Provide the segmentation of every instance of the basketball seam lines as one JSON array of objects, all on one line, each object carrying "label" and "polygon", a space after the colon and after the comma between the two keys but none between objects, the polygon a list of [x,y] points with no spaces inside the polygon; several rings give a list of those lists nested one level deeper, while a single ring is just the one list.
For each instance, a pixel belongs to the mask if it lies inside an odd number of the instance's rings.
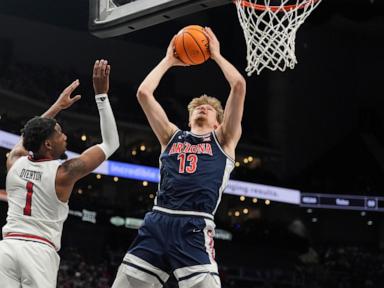
[{"label": "basketball seam lines", "polygon": [[193,62],[191,58],[190,58],[185,46],[186,46],[185,43],[184,38],[184,34],[186,33],[183,33],[182,35],[183,39],[182,37],[183,41],[183,48],[185,53],[187,57],[190,61],[192,64],[196,64],[194,61]]},{"label": "basketball seam lines", "polygon": [[[198,31],[204,34],[204,32],[202,30],[194,28],[189,28],[191,29],[187,29],[190,30]],[[205,61],[208,60],[209,56],[206,57],[206,55],[203,51],[204,59]]]},{"label": "basketball seam lines", "polygon": [[206,59],[204,51],[202,50],[199,44],[196,40],[193,35],[186,31],[183,33],[188,34],[189,34],[193,40],[199,48],[204,58],[204,61],[208,60]]}]

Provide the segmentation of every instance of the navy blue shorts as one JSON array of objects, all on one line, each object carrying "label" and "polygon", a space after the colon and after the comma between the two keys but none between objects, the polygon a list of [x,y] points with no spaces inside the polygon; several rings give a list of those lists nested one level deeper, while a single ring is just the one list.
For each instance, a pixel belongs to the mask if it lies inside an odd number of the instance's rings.
[{"label": "navy blue shorts", "polygon": [[217,265],[214,259],[214,244],[213,240],[215,224],[212,220],[194,216],[183,216],[158,212],[150,212],[146,214],[143,225],[139,228],[138,235],[131,246],[123,261],[125,266],[126,273],[142,280],[161,285],[165,283],[168,278],[170,273],[174,274],[179,283],[184,281],[185,283],[201,278],[203,274],[209,274],[218,277],[218,272]]}]

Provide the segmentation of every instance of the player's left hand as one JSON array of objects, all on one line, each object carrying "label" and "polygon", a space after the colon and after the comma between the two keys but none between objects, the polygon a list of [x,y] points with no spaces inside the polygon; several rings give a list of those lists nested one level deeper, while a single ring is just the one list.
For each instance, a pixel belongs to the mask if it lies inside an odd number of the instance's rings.
[{"label": "player's left hand", "polygon": [[81,99],[81,95],[71,96],[72,93],[80,84],[79,80],[75,80],[75,81],[71,83],[68,87],[65,88],[56,101],[54,105],[60,109],[61,111],[70,107],[76,102]]},{"label": "player's left hand", "polygon": [[219,56],[220,56],[220,43],[211,28],[207,27],[205,27],[204,30],[205,35],[208,37],[209,41],[209,48],[211,56],[211,57],[214,61],[216,57]]},{"label": "player's left hand", "polygon": [[106,60],[100,59],[102,60],[96,60],[94,65],[93,72],[93,85],[95,94],[101,94],[108,93],[109,89],[109,77],[111,69],[110,65],[108,65],[108,61]]}]

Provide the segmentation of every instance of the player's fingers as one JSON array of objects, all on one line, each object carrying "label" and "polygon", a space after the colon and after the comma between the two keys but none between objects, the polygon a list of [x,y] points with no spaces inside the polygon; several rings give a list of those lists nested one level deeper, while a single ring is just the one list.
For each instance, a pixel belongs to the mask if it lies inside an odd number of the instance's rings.
[{"label": "player's fingers", "polygon": [[95,77],[97,77],[97,78],[101,76],[102,74],[101,70],[102,70],[103,61],[105,60],[102,59],[100,60],[98,60],[98,62],[96,66],[95,73]]},{"label": "player's fingers", "polygon": [[71,99],[72,101],[72,103],[76,102],[81,99],[81,95],[77,95],[75,96]]},{"label": "player's fingers", "polygon": [[175,42],[177,35],[177,34],[173,36],[170,42],[168,50],[169,49],[171,49],[171,47],[174,51],[175,49]]},{"label": "player's fingers", "polygon": [[108,65],[107,64],[105,72],[105,76],[109,77],[111,69],[111,67],[112,66]]},{"label": "player's fingers", "polygon": [[211,28],[207,26],[205,28],[208,34],[210,34],[212,37],[214,34]]},{"label": "player's fingers", "polygon": [[99,62],[101,61],[97,60],[96,60],[94,65],[93,72],[93,77],[97,77],[98,73]]},{"label": "player's fingers", "polygon": [[203,32],[206,37],[207,37],[209,41],[213,39],[212,38],[210,34],[205,30],[201,31]]},{"label": "player's fingers", "polygon": [[101,66],[100,73],[102,77],[106,75],[106,71],[108,63],[108,62],[107,60],[103,60],[101,64]]},{"label": "player's fingers", "polygon": [[216,36],[210,27],[205,27],[205,31],[208,35],[210,40],[212,39],[217,40],[217,37]]},{"label": "player's fingers", "polygon": [[80,83],[78,79],[74,81],[68,86],[64,89],[63,93],[67,94],[71,94],[79,85]]}]

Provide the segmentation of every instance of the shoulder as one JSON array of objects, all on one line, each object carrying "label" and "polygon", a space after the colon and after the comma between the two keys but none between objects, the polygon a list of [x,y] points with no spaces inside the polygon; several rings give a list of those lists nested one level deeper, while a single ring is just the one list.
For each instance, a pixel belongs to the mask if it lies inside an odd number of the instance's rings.
[{"label": "shoulder", "polygon": [[67,160],[60,165],[59,170],[60,168],[63,172],[72,173],[76,171],[76,170],[83,167],[85,163],[79,158],[81,157],[77,157],[69,160]]},{"label": "shoulder", "polygon": [[66,161],[61,164],[58,168],[57,177],[58,182],[62,181],[67,182],[67,180],[73,179],[77,179],[77,176],[84,170],[86,165],[85,164],[80,157],[78,157]]},{"label": "shoulder", "polygon": [[167,150],[165,149],[175,140],[176,136],[179,136],[187,131],[185,131],[180,130],[177,126],[175,126],[166,143],[162,143],[162,147],[161,151]]}]

